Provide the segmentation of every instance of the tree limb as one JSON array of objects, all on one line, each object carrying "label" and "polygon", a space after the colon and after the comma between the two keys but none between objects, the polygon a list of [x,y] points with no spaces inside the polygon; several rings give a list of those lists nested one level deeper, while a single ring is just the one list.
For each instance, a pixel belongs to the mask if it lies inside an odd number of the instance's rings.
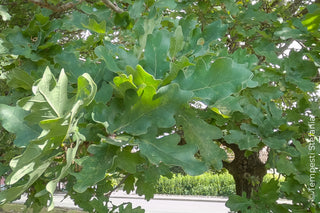
[{"label": "tree limb", "polygon": [[83,2],[85,0],[78,0],[78,2],[77,3],[73,3],[71,2],[67,3],[57,6],[55,6],[46,2],[44,2],[41,0],[29,0],[29,2],[33,3],[43,8],[46,8],[51,10],[57,13],[65,11],[75,7],[79,4]]},{"label": "tree limb", "polygon": [[112,193],[120,187],[126,180],[130,175],[131,174],[127,174],[127,175],[123,177],[119,184],[112,189],[112,190],[105,194],[106,197],[110,197]]},{"label": "tree limb", "polygon": [[114,11],[118,13],[120,13],[125,12],[123,10],[116,5],[114,4],[109,0],[102,0],[103,3],[108,7]]},{"label": "tree limb", "polygon": [[292,16],[294,16],[299,8],[303,3],[303,1],[301,0],[295,0],[295,1],[291,3],[287,10],[291,13]]}]

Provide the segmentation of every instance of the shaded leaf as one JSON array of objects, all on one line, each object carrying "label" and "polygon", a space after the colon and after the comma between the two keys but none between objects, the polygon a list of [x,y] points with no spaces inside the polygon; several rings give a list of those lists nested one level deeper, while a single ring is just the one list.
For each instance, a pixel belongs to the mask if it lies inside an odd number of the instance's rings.
[{"label": "shaded leaf", "polygon": [[161,30],[147,36],[147,40],[144,54],[145,60],[145,69],[156,78],[160,78],[163,77],[165,72],[169,71],[169,63],[167,60],[167,56],[170,44],[170,39],[169,32],[164,30]]},{"label": "shaded leaf", "polygon": [[26,90],[31,90],[32,86],[34,82],[33,78],[26,72],[23,70],[19,69],[15,69],[11,71],[10,72],[8,78],[9,78],[8,85],[9,85],[14,88],[22,88]]},{"label": "shaded leaf", "polygon": [[231,144],[233,143],[238,145],[241,150],[249,149],[247,150],[249,150],[258,145],[260,141],[258,137],[258,136],[253,135],[249,134],[245,134],[241,131],[237,130],[230,130],[230,134],[224,136],[224,138],[229,144]]},{"label": "shaded leaf", "polygon": [[248,208],[249,207],[253,205],[253,202],[250,200],[244,197],[241,197],[237,195],[231,195],[226,203],[226,206],[230,208],[230,210],[235,211],[240,211],[247,212]]},{"label": "shaded leaf", "polygon": [[172,36],[170,42],[169,55],[172,59],[173,58],[176,56],[178,52],[182,50],[184,46],[184,38],[181,26],[178,26],[176,29],[176,30],[173,38]]},{"label": "shaded leaf", "polygon": [[213,22],[205,27],[203,32],[204,36],[204,37],[206,44],[208,44],[214,40],[215,40],[224,36],[227,31],[228,27],[228,25],[222,23],[222,22],[220,19],[214,22]]},{"label": "shaded leaf", "polygon": [[170,70],[168,74],[165,77],[163,81],[162,85],[166,85],[168,84],[176,78],[179,72],[179,71],[183,70],[188,67],[193,65],[195,64],[190,63],[188,58],[184,56],[179,60],[171,63],[170,64]]},{"label": "shaded leaf", "polygon": [[195,159],[194,155],[197,151],[197,147],[192,144],[188,144],[181,146],[178,145],[180,138],[178,135],[174,134],[175,135],[166,136],[162,138],[158,139],[147,137],[143,137],[137,141],[141,152],[141,154],[145,155],[152,163],[159,164],[162,162],[166,164],[171,165],[181,166],[188,174],[193,175],[198,175],[203,173],[207,168],[204,163],[196,159]]},{"label": "shaded leaf", "polygon": [[98,46],[95,50],[95,54],[99,57],[103,59],[105,63],[107,69],[108,69],[113,72],[117,72],[121,70],[120,69],[116,63],[113,57],[112,51],[103,46]]},{"label": "shaded leaf", "polygon": [[125,147],[121,152],[118,152],[117,157],[115,160],[116,165],[120,168],[132,174],[136,173],[136,169],[137,165],[143,163],[144,161],[144,159],[140,156],[138,152],[134,153],[130,152],[132,151],[132,147],[128,146],[129,147]]},{"label": "shaded leaf", "polygon": [[40,132],[39,128],[33,126],[29,126],[24,119],[29,113],[21,108],[16,106],[16,107],[9,106],[2,104],[0,104],[0,120],[2,125],[6,130],[15,134],[16,134],[16,138],[14,142],[16,146],[21,147],[27,146],[31,140],[36,138],[36,137],[40,135],[41,130]]},{"label": "shaded leaf", "polygon": [[187,144],[192,144],[198,147],[200,152],[201,156],[208,166],[212,166],[218,170],[222,168],[222,160],[226,158],[226,154],[224,150],[220,149],[220,147],[212,140],[222,138],[222,133],[220,129],[215,126],[207,124],[207,123],[200,119],[192,112],[188,112],[183,114],[179,114],[177,117],[177,125],[182,127],[184,134],[185,139]]},{"label": "shaded leaf", "polygon": [[87,156],[82,159],[80,166],[82,166],[82,170],[77,173],[70,173],[77,178],[77,182],[73,187],[76,192],[81,193],[85,191],[88,187],[94,185],[105,178],[106,170],[111,168],[113,165],[116,157],[115,155],[117,148],[108,144],[101,144],[97,145],[92,145],[87,149],[93,156]]},{"label": "shaded leaf", "polygon": [[95,99],[96,102],[100,102],[105,104],[109,101],[110,101],[111,98],[113,94],[113,89],[111,85],[106,83],[107,82],[103,82],[101,87],[99,89],[96,94]]}]

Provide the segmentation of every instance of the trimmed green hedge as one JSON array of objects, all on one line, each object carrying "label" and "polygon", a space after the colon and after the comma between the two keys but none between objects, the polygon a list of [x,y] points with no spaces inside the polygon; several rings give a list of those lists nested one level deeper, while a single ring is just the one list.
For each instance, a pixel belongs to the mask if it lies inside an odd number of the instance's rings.
[{"label": "trimmed green hedge", "polygon": [[[235,184],[232,175],[226,172],[226,173],[219,174],[205,173],[199,176],[191,176],[178,174],[169,179],[165,177],[161,177],[156,187],[157,191],[157,194],[163,194],[186,195],[192,195],[215,196],[227,196],[235,194]],[[264,181],[268,182],[269,180],[273,178],[273,174],[268,174],[264,177]],[[284,177],[280,178],[280,183],[283,178]]]},{"label": "trimmed green hedge", "polygon": [[165,194],[186,195],[193,195],[216,196],[227,196],[235,193],[235,186],[233,178],[230,174],[226,173],[222,174],[216,174],[206,173],[199,176],[191,176],[178,174],[173,176],[173,178],[169,179],[165,177],[161,177],[158,184],[157,189],[157,194]]}]

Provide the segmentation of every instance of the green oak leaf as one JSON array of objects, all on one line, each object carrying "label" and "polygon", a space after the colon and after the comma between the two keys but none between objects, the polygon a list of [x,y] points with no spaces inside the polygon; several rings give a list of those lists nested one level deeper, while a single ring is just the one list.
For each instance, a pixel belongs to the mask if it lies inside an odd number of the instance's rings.
[{"label": "green oak leaf", "polygon": [[141,196],[141,195],[145,195],[145,199],[149,201],[150,199],[154,197],[154,195],[156,192],[156,186],[161,176],[168,176],[169,173],[170,175],[170,170],[168,165],[166,165],[163,163],[158,164],[158,165],[148,162],[138,167],[138,172],[135,176],[137,179],[136,184],[135,182],[136,193]]},{"label": "green oak leaf", "polygon": [[124,131],[131,134],[136,135],[141,135],[147,133],[149,127],[154,126],[161,128],[167,128],[171,127],[176,123],[174,117],[175,113],[183,106],[188,103],[192,96],[192,92],[186,91],[181,90],[178,84],[172,84],[162,87],[155,93],[154,87],[147,86],[144,90],[144,92],[140,99],[136,98],[132,98],[134,94],[128,92],[126,99],[128,100],[128,104],[127,108],[130,109],[125,111],[119,118],[119,120],[115,120],[117,129],[113,131]]},{"label": "green oak leaf", "polygon": [[314,11],[312,13],[308,13],[305,17],[305,18],[302,22],[302,23],[306,28],[307,26],[308,31],[312,32],[316,32],[319,28],[320,22],[320,9],[318,5],[318,8]]},{"label": "green oak leaf", "polygon": [[27,182],[25,184],[18,186],[9,188],[9,189],[0,192],[0,203],[3,204],[6,202],[9,202],[14,200],[22,194],[39,178],[50,165],[52,161],[52,158],[50,158],[45,160],[41,159],[37,159],[37,161],[33,162],[33,165],[28,165],[33,167],[32,171],[28,173],[29,178]]},{"label": "green oak leaf", "polygon": [[227,31],[228,27],[228,25],[222,23],[222,22],[220,19],[216,21],[211,23],[211,24],[206,26],[203,31],[205,43],[208,44],[212,42],[212,41],[217,39],[223,37]]},{"label": "green oak leaf", "polygon": [[165,8],[174,9],[177,5],[175,1],[173,0],[164,0],[160,1],[156,1],[155,3],[155,7],[158,8]]},{"label": "green oak leaf", "polygon": [[77,101],[81,101],[81,105],[85,105],[86,106],[90,104],[94,98],[97,92],[97,87],[95,83],[88,73],[84,73],[84,74],[78,77],[77,86],[76,102]]},{"label": "green oak leaf", "polygon": [[[52,111],[56,117],[63,117],[68,110],[69,109],[69,101],[67,95],[67,84],[68,82],[67,77],[64,71],[62,70],[60,74],[58,82],[55,83],[55,79],[49,68],[47,67],[45,71],[41,80],[37,86],[38,91],[41,95],[46,103],[48,103]],[[54,89],[51,89],[52,85],[54,85]]]},{"label": "green oak leaf", "polygon": [[77,88],[77,92],[75,96],[69,99],[68,96],[68,80],[66,74],[62,69],[57,83],[56,80],[49,68],[46,68],[42,78],[34,88],[34,96],[26,99],[28,100],[21,103],[24,109],[32,111],[25,119],[34,123],[45,122],[44,120],[64,119],[70,114],[76,114],[80,106],[90,104],[94,97],[96,93],[96,86],[94,82],[90,76],[86,73],[78,77]]},{"label": "green oak leaf", "polygon": [[277,53],[276,55],[276,49],[277,49],[274,43],[270,42],[269,39],[265,39],[260,41],[259,42],[254,49],[254,50],[257,54],[265,56],[269,61],[275,64],[279,63],[280,58],[279,60]]},{"label": "green oak leaf", "polygon": [[216,108],[217,109],[221,112],[222,115],[227,115],[227,116],[232,114],[232,113],[236,111],[243,112],[243,110],[239,102],[241,98],[239,97],[229,96],[227,97],[219,100],[212,105],[211,104],[210,109]]},{"label": "green oak leaf", "polygon": [[169,72],[165,77],[163,81],[162,85],[166,85],[173,81],[177,76],[180,70],[183,70],[188,67],[193,65],[195,64],[190,63],[188,58],[186,56],[182,56],[181,59],[174,62],[170,63],[170,70]]},{"label": "green oak leaf", "polygon": [[245,112],[248,112],[249,115],[252,120],[253,123],[259,125],[259,126],[262,125],[265,119],[265,117],[263,113],[260,108],[255,106],[251,104],[247,104],[243,107],[243,111]]},{"label": "green oak leaf", "polygon": [[45,146],[49,143],[39,144],[30,143],[22,155],[18,156],[11,160],[10,165],[11,169],[13,170],[11,174],[6,178],[6,184],[11,185],[18,182],[22,178],[25,176],[29,177],[26,182],[17,186],[13,186],[7,190],[0,192],[0,201],[1,203],[13,201],[23,193],[42,175],[52,162],[55,156],[59,154],[59,151],[54,149],[49,149]]},{"label": "green oak leaf", "polygon": [[139,18],[144,9],[143,5],[144,3],[144,1],[142,0],[137,0],[137,2],[136,0],[130,9],[129,8],[129,13],[130,17],[134,19]]},{"label": "green oak leaf", "polygon": [[226,152],[220,148],[212,139],[218,139],[222,137],[222,133],[220,129],[215,126],[209,124],[198,118],[195,113],[189,112],[185,112],[184,114],[180,114],[176,116],[177,120],[177,126],[181,126],[183,130],[185,140],[187,144],[192,144],[198,147],[200,152],[201,156],[208,166],[214,166],[214,168],[218,170],[222,168],[222,160],[226,158]]},{"label": "green oak leaf", "polygon": [[115,84],[112,85],[116,93],[123,97],[126,95],[127,90],[133,89],[131,90],[137,90],[137,86],[133,83],[133,76],[131,75],[128,76],[124,74],[120,74],[120,75],[115,77],[113,80],[113,83]]},{"label": "green oak leaf", "polygon": [[10,43],[10,47],[7,49],[9,49],[11,54],[18,55],[22,55],[27,58],[29,58],[36,61],[40,59],[40,57],[34,53],[32,51],[32,44],[29,39],[26,38],[22,33],[19,28],[15,28],[10,31],[7,36],[7,39]]},{"label": "green oak leaf", "polygon": [[78,151],[79,146],[85,138],[83,138],[80,134],[76,133],[75,136],[77,138],[76,142],[76,146],[73,148],[69,148],[66,153],[66,163],[62,168],[59,175],[56,179],[51,180],[46,186],[46,190],[51,194],[49,208],[48,206],[48,211],[50,211],[54,208],[54,204],[53,199],[54,193],[56,189],[58,182],[68,174],[68,171],[70,167],[74,161],[76,155]]},{"label": "green oak leaf", "polygon": [[157,90],[161,82],[161,80],[156,79],[151,75],[144,70],[142,66],[138,65],[137,64],[136,69],[134,69],[128,65],[126,68],[126,70],[128,74],[132,75],[133,79],[133,83],[138,87],[138,95],[141,96],[147,86],[151,87],[155,91]]},{"label": "green oak leaf", "polygon": [[247,69],[245,65],[238,64],[229,58],[219,58],[213,62],[210,68],[202,69],[196,69],[192,75],[184,79],[180,84],[182,89],[192,91],[195,97],[210,101],[212,103],[225,98],[242,90],[248,87],[252,87],[256,86],[256,82],[251,81],[253,74]]},{"label": "green oak leaf", "polygon": [[186,41],[188,41],[191,35],[190,35],[193,29],[195,29],[197,24],[197,20],[195,16],[192,14],[191,14],[187,16],[183,19],[180,19],[179,24],[182,28],[183,34],[185,38]]},{"label": "green oak leaf", "polygon": [[104,179],[106,174],[107,169],[109,169],[113,166],[116,157],[117,147],[105,143],[97,145],[92,145],[87,149],[93,156],[87,156],[82,159],[80,166],[82,166],[82,170],[77,173],[73,172],[69,173],[76,177],[77,181],[73,187],[76,192],[81,193],[85,191],[89,186],[92,186]]},{"label": "green oak leaf", "polygon": [[111,71],[114,72],[118,72],[122,70],[118,67],[118,66],[114,58],[113,57],[112,50],[109,49],[104,46],[98,46],[95,50],[95,54],[99,57],[103,59],[105,63],[106,68]]},{"label": "green oak leaf", "polygon": [[277,160],[276,165],[277,171],[280,173],[285,174],[289,176],[290,174],[298,172],[297,171],[297,170],[291,161],[288,161],[287,156],[283,155],[281,155]]},{"label": "green oak leaf", "polygon": [[184,39],[182,29],[181,25],[180,27],[179,25],[176,29],[174,36],[175,37],[171,37],[170,44],[169,52],[169,56],[172,58],[174,58],[177,54],[179,52],[183,49],[184,45]]},{"label": "green oak leaf", "polygon": [[283,40],[290,39],[298,39],[302,37],[303,37],[304,33],[305,32],[302,32],[298,29],[294,29],[287,27],[283,27],[282,29],[274,33],[274,35],[279,37]]},{"label": "green oak leaf", "polygon": [[170,39],[169,32],[165,30],[161,30],[147,36],[147,40],[144,55],[145,59],[144,64],[145,62],[144,66],[148,73],[152,74],[155,78],[159,78],[163,77],[166,72],[169,71],[169,63],[167,60],[167,56],[170,45]]},{"label": "green oak leaf", "polygon": [[123,190],[124,191],[128,194],[133,191],[134,191],[135,187],[134,188],[135,181],[135,177],[132,175],[130,175],[125,179],[124,183]]},{"label": "green oak leaf", "polygon": [[301,77],[300,73],[295,72],[291,72],[287,74],[286,80],[287,82],[292,83],[298,86],[302,91],[307,92],[314,91],[315,89],[315,84],[309,80],[301,78]]},{"label": "green oak leaf", "polygon": [[149,201],[152,197],[153,199],[155,192],[156,194],[155,186],[156,182],[152,180],[151,181],[144,179],[146,178],[141,178],[135,183],[136,189],[136,193],[141,196],[144,195],[146,200],[148,200]]},{"label": "green oak leaf", "polygon": [[102,21],[101,23],[96,23],[98,22],[94,19],[91,19],[90,17],[88,25],[82,24],[83,26],[84,27],[94,32],[100,33],[103,34],[106,32],[106,21]]},{"label": "green oak leaf", "polygon": [[316,66],[313,62],[307,60],[303,60],[304,56],[305,53],[302,51],[301,52],[291,51],[289,55],[289,57],[284,60],[285,70],[287,70],[287,72],[298,73],[299,73],[302,78],[307,79],[311,78],[317,75],[318,71],[318,70]]},{"label": "green oak leaf", "polygon": [[143,19],[145,18],[140,18],[136,24],[135,23],[134,31],[137,35],[139,41],[139,45],[135,46],[134,48],[134,52],[138,59],[141,59],[141,57],[146,47],[148,35],[152,34],[155,28],[156,27],[160,24],[161,20],[161,18],[159,17],[152,17],[154,18]]},{"label": "green oak leaf", "polygon": [[232,55],[232,57],[237,63],[242,64],[247,64],[247,67],[250,69],[254,68],[258,63],[258,58],[254,55],[248,55],[246,50],[241,48],[238,48]]},{"label": "green oak leaf", "polygon": [[247,212],[248,208],[249,207],[253,205],[253,201],[248,199],[247,198],[236,195],[231,195],[226,203],[226,206],[230,208],[230,210],[235,211],[239,211]]},{"label": "green oak leaf", "polygon": [[95,96],[95,100],[96,102],[100,102],[105,104],[110,101],[111,97],[112,99],[113,91],[113,87],[109,84],[104,81],[101,86],[97,92]]},{"label": "green oak leaf", "polygon": [[173,165],[180,166],[190,175],[198,175],[203,173],[207,168],[204,163],[196,159],[194,156],[198,149],[194,144],[188,144],[181,146],[178,145],[180,138],[178,135],[177,134],[166,136],[159,139],[148,137],[146,136],[136,140],[142,155],[146,156],[152,163],[159,164],[162,162],[169,165]]},{"label": "green oak leaf", "polygon": [[279,88],[275,87],[270,87],[265,84],[252,90],[252,95],[258,100],[260,100],[264,102],[269,102],[270,100],[274,100],[280,98],[283,94]]},{"label": "green oak leaf", "polygon": [[[134,55],[132,52],[133,51],[127,51],[123,46],[119,45],[113,44],[110,42],[105,41],[104,44],[105,45],[100,48],[104,49],[104,48],[109,52],[107,53],[114,56],[115,54],[116,56],[116,60],[114,60],[114,61],[121,71],[126,69],[126,66],[136,67],[137,66],[139,61]],[[102,58],[106,61],[107,64],[107,60],[103,58],[105,57],[102,54]],[[108,57],[107,54],[106,57]]]},{"label": "green oak leaf", "polygon": [[131,29],[133,26],[133,21],[130,17],[128,12],[126,11],[125,11],[121,13],[116,13],[114,17],[114,24],[117,26],[121,27],[123,29]]},{"label": "green oak leaf", "polygon": [[16,134],[16,138],[15,139],[14,144],[19,147],[24,147],[28,145],[30,140],[34,139],[38,136],[39,136],[41,132],[40,129],[35,126],[31,126],[23,119],[30,113],[17,106],[15,107],[14,107],[2,104],[0,104],[0,120],[2,125],[6,130],[15,134]]},{"label": "green oak leaf", "polygon": [[230,130],[230,134],[224,136],[224,139],[230,144],[237,144],[241,150],[249,150],[258,145],[260,141],[258,137],[258,136],[250,134],[245,134],[241,131],[237,130]]},{"label": "green oak leaf", "polygon": [[277,180],[273,179],[272,179],[268,182],[264,182],[262,183],[259,191],[258,194],[259,199],[261,199],[268,203],[275,204],[279,197],[279,183]]},{"label": "green oak leaf", "polygon": [[131,154],[132,148],[133,147],[127,146],[120,151],[118,152],[117,157],[115,160],[116,165],[120,168],[133,174],[136,173],[136,169],[137,165],[143,163],[144,161],[144,159],[140,156],[138,152],[132,153]]},{"label": "green oak leaf", "polygon": [[9,85],[14,88],[22,88],[26,90],[31,90],[32,86],[33,86],[34,80],[27,72],[21,69],[15,69],[11,71],[10,70],[8,77],[9,78],[8,85]]},{"label": "green oak leaf", "polygon": [[144,213],[145,211],[143,208],[142,210],[140,206],[135,208],[133,208],[132,203],[127,203],[129,204],[126,204],[125,208],[123,203],[120,207],[119,205],[119,213]]},{"label": "green oak leaf", "polygon": [[[62,70],[57,83],[55,79],[48,67],[44,73],[42,78],[38,83],[33,91],[35,95],[27,100],[24,107],[32,111],[28,116],[36,115],[38,125],[41,127],[42,131],[37,138],[31,138],[34,140],[28,140],[29,135],[24,138],[29,143],[23,154],[11,160],[10,165],[12,172],[6,179],[7,184],[11,185],[16,183],[26,176],[29,176],[29,180],[18,186],[14,186],[0,195],[1,201],[4,202],[12,201],[30,187],[43,173],[51,164],[57,155],[61,154],[60,146],[72,134],[76,139],[77,143],[76,147],[68,149],[66,154],[67,162],[60,172],[57,178],[48,183],[47,190],[51,195],[51,200],[49,209],[53,209],[53,204],[52,200],[54,191],[58,181],[66,175],[70,166],[73,162],[80,142],[84,140],[77,132],[77,125],[78,119],[77,115],[81,106],[90,104],[94,98],[96,91],[96,85],[88,74],[84,74],[78,78],[78,84],[77,93],[74,98],[68,99],[67,95],[67,86],[68,82],[64,72]],[[12,113],[19,117],[24,118],[26,113],[20,108],[16,108],[19,110],[13,110]],[[25,130],[27,130],[31,136],[34,129],[29,130],[27,125]],[[23,125],[20,119],[20,123],[15,126]],[[41,191],[38,196],[42,195]],[[11,121],[14,121],[12,116]],[[5,199],[1,196],[6,196]]]}]

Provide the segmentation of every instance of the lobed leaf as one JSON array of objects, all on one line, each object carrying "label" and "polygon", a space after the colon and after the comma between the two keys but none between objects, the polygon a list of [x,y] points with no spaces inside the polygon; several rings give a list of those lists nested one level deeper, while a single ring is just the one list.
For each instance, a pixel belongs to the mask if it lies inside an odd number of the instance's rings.
[{"label": "lobed leaf", "polygon": [[231,95],[239,92],[243,89],[250,87],[254,87],[258,84],[250,79],[254,76],[244,65],[238,64],[233,61],[229,58],[219,58],[214,61],[212,65],[204,70],[195,70],[193,74],[180,82],[181,88],[187,90],[194,92],[194,97],[200,98],[204,100],[208,100],[211,104],[221,99],[226,98]]},{"label": "lobed leaf", "polygon": [[145,155],[152,163],[158,164],[162,162],[166,164],[171,165],[181,166],[188,174],[193,175],[197,175],[201,174],[207,170],[207,168],[204,163],[196,159],[193,155],[197,152],[197,148],[194,144],[189,144],[181,146],[178,145],[180,138],[178,135],[174,134],[175,135],[166,136],[162,138],[158,139],[153,138],[146,136],[141,138],[137,141],[141,154]]}]

